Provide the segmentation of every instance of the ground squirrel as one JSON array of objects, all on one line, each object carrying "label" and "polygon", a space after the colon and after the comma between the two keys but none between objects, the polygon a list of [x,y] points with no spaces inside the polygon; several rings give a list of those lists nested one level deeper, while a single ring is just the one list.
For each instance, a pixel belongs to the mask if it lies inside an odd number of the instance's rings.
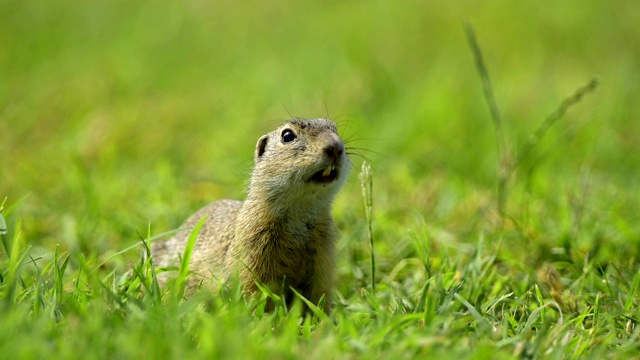
[{"label": "ground squirrel", "polygon": [[[237,274],[248,294],[257,291],[256,278],[277,293],[283,293],[290,301],[289,287],[293,288],[315,304],[325,295],[324,311],[329,312],[334,284],[336,238],[333,219],[330,212],[333,199],[345,181],[349,170],[349,162],[344,144],[337,132],[336,125],[330,120],[321,118],[312,120],[296,119],[287,122],[258,140],[254,155],[254,166],[245,201],[225,200],[214,202],[192,215],[180,228],[194,227],[203,216],[208,217],[197,237],[189,268],[195,275],[191,277],[189,286],[194,287],[204,278],[226,279],[233,274]],[[182,231],[167,241],[152,244],[152,254],[157,267],[177,266],[190,231]],[[165,271],[162,281],[167,281]]]}]

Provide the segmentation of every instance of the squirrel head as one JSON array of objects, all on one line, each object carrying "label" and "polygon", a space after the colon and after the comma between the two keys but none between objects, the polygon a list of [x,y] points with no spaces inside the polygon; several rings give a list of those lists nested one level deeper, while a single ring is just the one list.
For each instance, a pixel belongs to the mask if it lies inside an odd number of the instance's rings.
[{"label": "squirrel head", "polygon": [[267,195],[287,198],[286,193],[292,193],[297,197],[306,196],[311,199],[316,196],[331,198],[345,182],[349,169],[349,161],[344,144],[337,131],[337,126],[330,120],[321,118],[312,120],[300,119],[294,119],[285,123],[273,131],[261,137],[257,142],[254,157],[255,163],[250,186],[250,192],[255,189],[265,190]]}]

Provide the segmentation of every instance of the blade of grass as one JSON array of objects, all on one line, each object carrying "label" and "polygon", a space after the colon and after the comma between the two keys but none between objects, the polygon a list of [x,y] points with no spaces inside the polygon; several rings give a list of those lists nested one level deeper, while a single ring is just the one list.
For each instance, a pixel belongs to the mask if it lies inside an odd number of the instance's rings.
[{"label": "blade of grass", "polygon": [[[96,270],[101,268],[105,264],[110,261],[114,258],[140,246],[142,244],[139,242],[136,243],[110,256],[97,265],[92,268],[90,272],[94,272]],[[189,228],[183,228],[181,229],[177,229],[161,233],[156,235],[152,237],[148,237],[148,242],[151,242],[163,237],[177,233],[182,231],[189,230]]]},{"label": "blade of grass", "polygon": [[481,78],[486,101],[489,107],[492,121],[494,126],[496,142],[499,157],[498,162],[499,175],[498,184],[498,210],[502,218],[504,215],[505,207],[507,199],[507,184],[509,176],[509,160],[507,154],[506,142],[501,115],[495,98],[489,73],[484,61],[481,49],[478,43],[473,26],[468,21],[465,26],[468,42],[474,56],[476,68]]},{"label": "blade of grass", "polygon": [[[142,277],[140,278],[143,283],[145,287],[148,287],[150,292],[153,299],[158,302],[162,299],[162,295],[157,277],[156,269],[155,268],[151,251],[151,247],[149,246],[149,242],[151,239],[151,226],[152,225],[148,224],[147,235],[147,240],[141,239],[142,245],[143,243],[145,249],[146,259],[142,265],[141,274]],[[144,279],[144,275],[148,272],[143,271],[145,266],[147,266],[147,268],[151,274],[151,282],[150,286]]]},{"label": "blade of grass", "polygon": [[175,293],[176,299],[180,299],[184,297],[186,286],[187,279],[189,275],[189,265],[195,243],[198,235],[203,225],[207,219],[207,215],[199,221],[190,235],[187,240],[187,244],[186,244],[180,264],[177,277],[175,284]]},{"label": "blade of grass", "polygon": [[[318,319],[325,323],[332,324],[327,314],[323,311],[321,307],[317,306],[303,296],[292,287],[290,289],[308,308],[314,315]],[[324,295],[319,303],[320,305],[323,303]]]},{"label": "blade of grass", "polygon": [[489,321],[484,318],[475,307],[471,304],[463,297],[459,293],[455,293],[454,296],[459,302],[465,306],[476,321],[480,330],[485,333],[489,334],[493,331],[496,329],[491,325]]},{"label": "blade of grass", "polygon": [[513,171],[533,149],[556,121],[563,117],[569,108],[580,102],[584,96],[596,90],[599,85],[599,77],[594,77],[589,83],[577,89],[572,96],[565,98],[555,111],[548,115],[542,123],[528,139],[526,143],[521,147],[517,154],[516,159],[512,166]]},{"label": "blade of grass", "polygon": [[544,304],[533,311],[529,316],[525,325],[521,328],[520,333],[527,334],[533,327],[535,322],[540,319],[544,322],[545,319],[540,317],[543,313],[545,308],[552,306],[556,308],[558,312],[560,317],[558,321],[558,325],[561,326],[563,323],[563,315],[562,310],[559,304],[555,301],[551,301]]},{"label": "blade of grass", "polygon": [[60,304],[62,304],[64,291],[64,274],[66,271],[70,256],[67,255],[60,265],[60,252],[59,250],[60,246],[56,245],[54,257],[54,296],[53,298],[55,302],[52,307],[56,321],[62,320],[62,314],[59,309]]},{"label": "blade of grass", "polygon": [[[2,235],[4,239],[4,235],[7,234],[7,227],[6,222],[3,215],[0,212],[0,235]],[[6,250],[6,246],[5,244],[5,248]]]}]

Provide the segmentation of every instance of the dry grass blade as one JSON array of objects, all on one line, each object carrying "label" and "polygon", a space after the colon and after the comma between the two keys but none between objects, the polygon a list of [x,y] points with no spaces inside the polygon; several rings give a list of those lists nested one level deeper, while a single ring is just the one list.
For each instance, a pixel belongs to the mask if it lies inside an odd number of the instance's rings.
[{"label": "dry grass blade", "polygon": [[367,230],[371,251],[371,281],[372,291],[375,291],[376,278],[375,267],[374,241],[372,231],[372,183],[371,168],[367,161],[363,162],[361,171],[359,175],[359,178],[361,185],[367,223]]}]

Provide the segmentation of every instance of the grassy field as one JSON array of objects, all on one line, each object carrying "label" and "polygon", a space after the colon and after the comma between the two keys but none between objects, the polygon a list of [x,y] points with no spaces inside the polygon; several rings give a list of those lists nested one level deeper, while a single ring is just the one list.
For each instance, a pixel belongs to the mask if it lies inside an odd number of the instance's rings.
[{"label": "grassy field", "polygon": [[[321,2],[142,1],[0,0],[0,294],[0,357],[19,358],[379,358],[432,356],[436,358],[640,358],[640,24],[640,2],[614,0],[514,2],[325,1]],[[354,169],[333,210],[340,230],[336,306],[328,320],[319,314],[301,320],[298,310],[281,307],[264,315],[265,298],[244,300],[237,285],[184,300],[158,292],[150,264],[140,262],[143,239],[163,239],[197,208],[218,198],[243,198],[257,138],[290,117],[329,117],[335,119],[352,147],[372,164],[375,289],[372,277],[368,225],[358,173],[364,158],[354,157]],[[473,25],[489,73],[502,127],[496,132],[465,30],[466,22]],[[600,86],[567,109],[536,141],[531,140],[546,118],[597,75]]]}]

